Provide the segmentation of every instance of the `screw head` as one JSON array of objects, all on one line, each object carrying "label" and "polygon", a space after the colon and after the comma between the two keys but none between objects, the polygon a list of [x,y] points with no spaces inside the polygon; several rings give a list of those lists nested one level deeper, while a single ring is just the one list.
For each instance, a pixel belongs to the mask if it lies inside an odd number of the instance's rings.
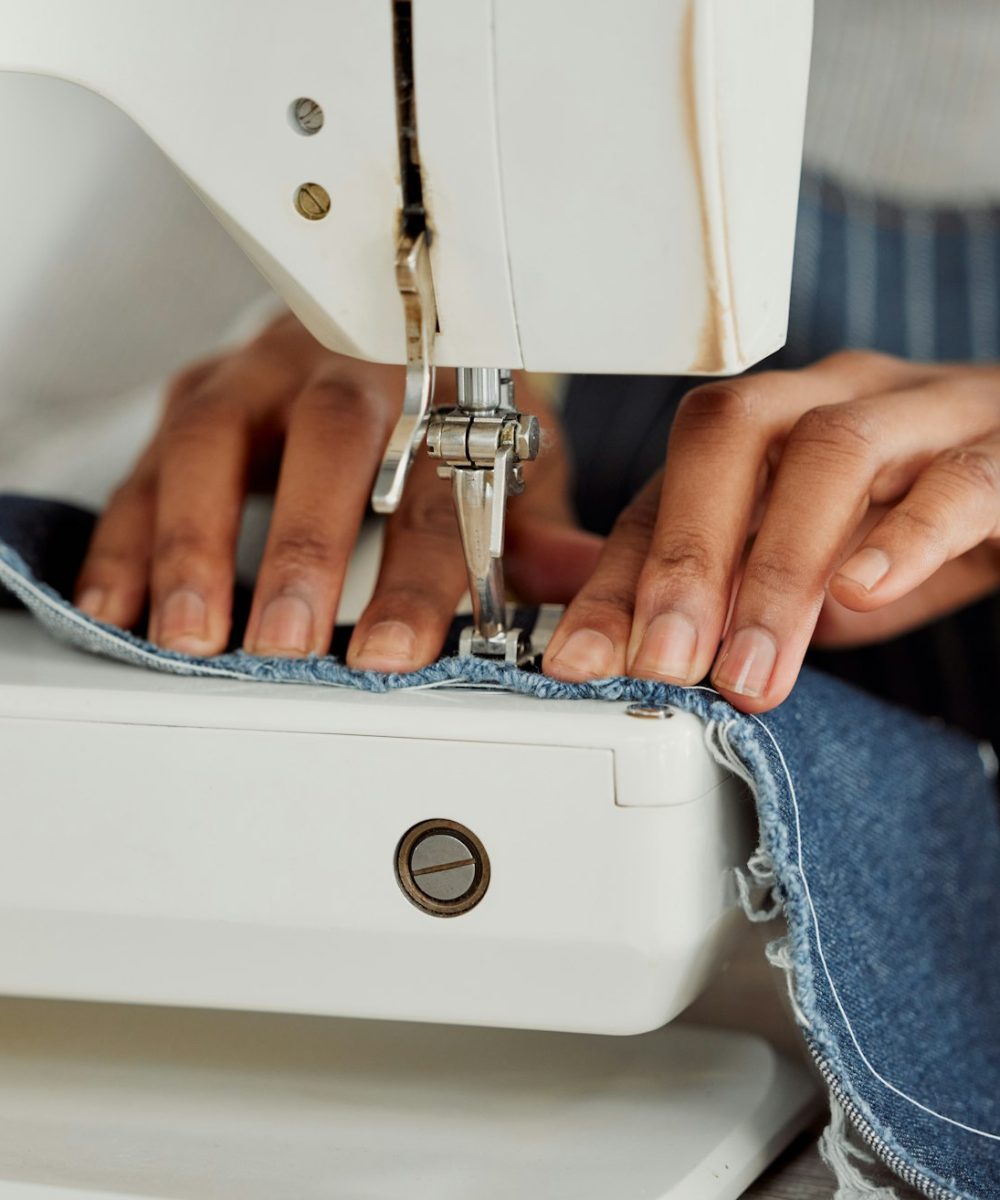
[{"label": "screw head", "polygon": [[298,188],[295,197],[295,207],[302,216],[310,220],[321,220],[329,213],[331,206],[331,200],[329,194],[323,186],[313,181],[302,185]]},{"label": "screw head", "polygon": [[489,859],[481,842],[470,830],[454,821],[440,819],[423,822],[409,830],[400,841],[396,853],[396,875],[398,883],[409,900],[424,911],[434,916],[455,916],[468,911],[481,901],[488,887],[490,878]]},{"label": "screw head", "polygon": [[516,452],[519,459],[523,461],[532,461],[537,457],[540,446],[540,427],[537,419],[534,415],[522,416],[518,422],[516,440]]},{"label": "screw head", "polygon": [[674,715],[672,709],[666,705],[653,704],[637,702],[628,705],[625,710],[626,715],[633,718],[658,720],[669,719]]},{"label": "screw head", "polygon": [[325,117],[322,107],[313,99],[306,97],[302,97],[293,102],[291,109],[291,114],[293,125],[298,131],[307,136],[311,136],[318,132],[323,126]]}]

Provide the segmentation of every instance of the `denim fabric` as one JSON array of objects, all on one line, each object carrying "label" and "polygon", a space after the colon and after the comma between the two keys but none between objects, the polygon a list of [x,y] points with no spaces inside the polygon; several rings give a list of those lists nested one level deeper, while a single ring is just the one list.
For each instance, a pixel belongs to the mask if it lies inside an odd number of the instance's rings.
[{"label": "denim fabric", "polygon": [[[448,657],[411,676],[353,672],[331,657],[300,660],[256,659],[236,652],[201,660],[162,651],[140,637],[94,622],[73,609],[51,582],[67,587],[85,546],[88,520],[65,506],[0,496],[0,582],[60,639],[92,652],[165,672],[374,689],[448,685],[499,688],[541,698],[640,699],[674,704],[702,717],[711,751],[749,782],[757,801],[762,840],[743,885],[761,884],[788,920],[788,937],[771,945],[770,958],[787,969],[796,1018],[840,1109],[895,1172],[933,1197],[1000,1198],[1000,816],[992,780],[996,762],[988,749],[939,725],[885,704],[838,681],[807,670],[787,703],[762,718],[740,715],[708,688],[681,689],[624,678],[577,686],[486,661]],[[840,1145],[842,1181],[853,1169]]]}]

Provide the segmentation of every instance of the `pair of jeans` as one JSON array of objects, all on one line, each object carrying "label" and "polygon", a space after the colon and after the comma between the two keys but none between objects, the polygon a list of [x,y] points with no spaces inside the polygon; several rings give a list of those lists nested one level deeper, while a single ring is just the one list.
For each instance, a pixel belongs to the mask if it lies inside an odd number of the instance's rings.
[{"label": "pair of jeans", "polygon": [[[77,510],[33,500],[0,497],[0,584],[64,642],[138,666],[186,674],[387,690],[404,687],[477,684],[548,700],[631,699],[676,705],[702,717],[711,751],[749,784],[756,800],[762,842],[742,880],[746,895],[757,885],[770,895],[757,916],[780,910],[786,916],[788,935],[770,946],[769,957],[786,970],[797,1023],[830,1090],[833,1107],[893,1171],[934,1199],[991,1200],[1000,1196],[1000,816],[994,782],[996,759],[985,745],[808,669],[785,704],[762,717],[741,715],[707,687],[685,689],[625,678],[571,685],[501,664],[449,656],[410,676],[351,671],[334,657],[299,660],[257,659],[235,651],[202,660],[161,650],[139,636],[101,625],[75,610],[66,598],[86,544],[91,519]],[[863,1194],[857,1149],[845,1137],[827,1137],[827,1153],[840,1178],[841,1195]]]}]

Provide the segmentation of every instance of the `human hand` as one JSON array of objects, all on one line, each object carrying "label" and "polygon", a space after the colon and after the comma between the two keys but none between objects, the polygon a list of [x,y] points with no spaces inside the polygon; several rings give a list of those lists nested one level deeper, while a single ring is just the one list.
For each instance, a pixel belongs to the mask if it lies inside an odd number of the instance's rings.
[{"label": "human hand", "polygon": [[[235,546],[247,490],[277,484],[274,510],[244,641],[245,649],[257,655],[300,656],[327,652],[346,571],[367,506],[373,480],[403,400],[404,369],[356,361],[326,350],[291,315],[278,319],[247,345],[192,367],[174,380],[155,436],[100,518],[77,584],[76,601],[90,615],[125,628],[135,624],[149,598],[149,637],[165,648],[207,657],[224,650],[230,633]],[[372,669],[411,671],[436,658],[467,580],[449,488],[423,453],[412,470],[400,509],[388,521],[377,590],[355,630],[347,656],[350,665]],[[573,528],[565,495],[565,470],[553,419],[532,397],[528,380],[521,378],[519,403],[538,412],[545,434],[543,454],[533,468],[530,492],[513,500],[509,514],[510,576],[530,601],[575,585],[593,568],[597,541]],[[453,372],[439,371],[438,403],[453,403]]]},{"label": "human hand", "polygon": [[665,469],[621,516],[592,577],[573,600],[545,656],[546,672],[571,681],[623,673],[689,685],[708,675],[721,694],[745,712],[766,711],[786,699],[811,640],[824,645],[857,644],[893,636],[984,594],[1000,583],[1000,368],[993,366],[925,365],[867,352],[843,352],[801,371],[761,373],[698,387],[683,400],[672,431]]}]

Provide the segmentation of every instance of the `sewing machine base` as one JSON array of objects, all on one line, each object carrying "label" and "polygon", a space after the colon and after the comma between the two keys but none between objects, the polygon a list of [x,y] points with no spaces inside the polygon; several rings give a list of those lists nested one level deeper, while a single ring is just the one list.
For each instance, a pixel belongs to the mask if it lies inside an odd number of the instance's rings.
[{"label": "sewing machine base", "polygon": [[77,1003],[8,1000],[0,1002],[0,1200],[401,1200],[705,1200],[734,1200],[816,1112],[815,1083],[754,1036],[675,1023],[650,1034],[628,1038]]},{"label": "sewing machine base", "polygon": [[[748,927],[737,902],[733,868],[746,862],[755,841],[753,802],[706,750],[701,721],[676,709],[658,719],[631,719],[626,701],[542,701],[519,695],[447,690],[388,693],[163,675],[95,658],[57,644],[23,613],[0,616],[0,752],[9,784],[0,796],[0,944],[0,994],[612,1034],[636,1034],[659,1028],[689,1005]],[[446,911],[414,904],[415,881],[436,894],[446,874],[401,876],[400,850],[426,824],[469,834],[490,874],[480,901]]]}]

